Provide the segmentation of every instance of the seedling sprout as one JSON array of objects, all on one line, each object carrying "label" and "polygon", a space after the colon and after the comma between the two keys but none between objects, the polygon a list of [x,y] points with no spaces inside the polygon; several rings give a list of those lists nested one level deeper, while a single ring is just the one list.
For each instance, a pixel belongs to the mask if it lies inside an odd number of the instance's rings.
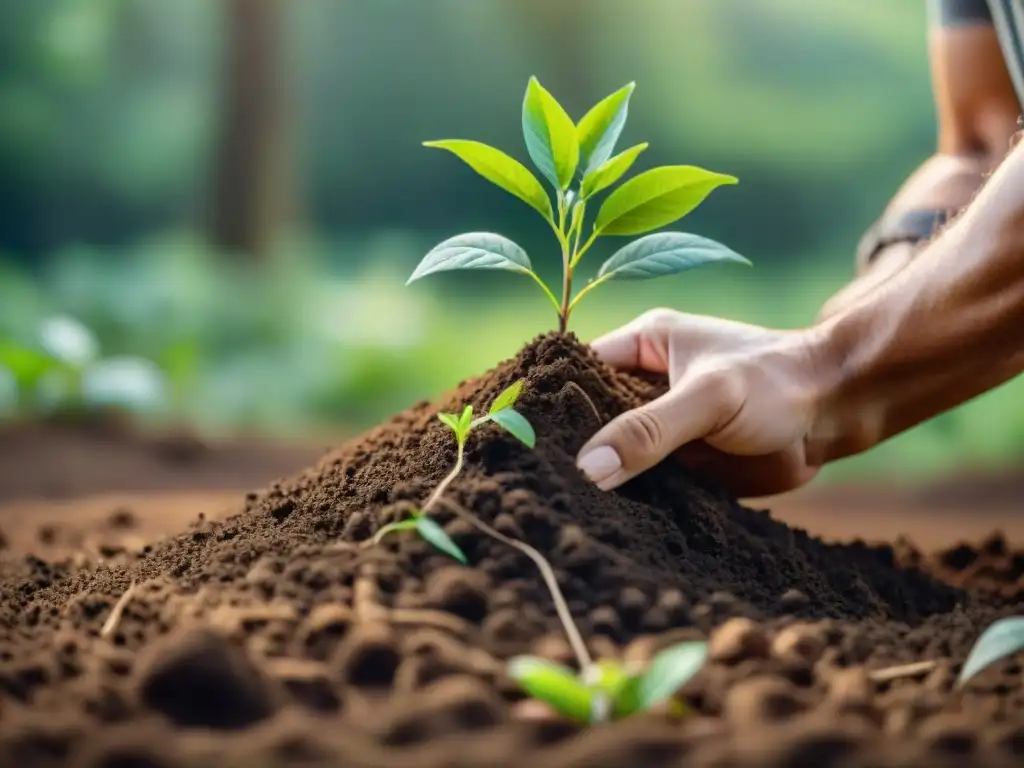
[{"label": "seedling sprout", "polygon": [[536,438],[533,428],[524,416],[513,408],[523,389],[524,380],[520,379],[504,390],[496,397],[486,415],[473,419],[473,405],[466,405],[460,413],[440,413],[437,418],[454,432],[457,443],[457,456],[455,465],[434,490],[422,509],[412,512],[410,517],[382,527],[370,542],[377,545],[386,534],[398,531],[414,530],[436,548],[463,564],[469,563],[466,556],[448,534],[428,515],[451,483],[463,469],[466,442],[473,429],[489,422],[496,423],[529,448],[534,448]]},{"label": "seedling sprout", "polygon": [[[617,661],[603,660],[591,665],[578,674],[557,662],[524,655],[511,660],[508,669],[510,675],[523,689],[561,714],[578,722],[593,723],[622,718],[650,710],[670,700],[705,664],[708,646],[703,642],[687,642],[672,646],[658,653],[645,670],[631,671]],[[686,713],[686,708],[679,704],[675,712]]]},{"label": "seedling sprout", "polygon": [[445,240],[426,254],[409,278],[408,283],[434,273],[463,269],[500,269],[527,275],[538,284],[558,313],[559,330],[565,332],[572,311],[583,297],[599,285],[612,280],[639,280],[679,273],[708,264],[723,262],[750,263],[743,256],[708,238],[681,232],[653,232],[623,246],[604,262],[593,279],[572,296],[575,267],[599,237],[645,234],[676,222],[698,207],[715,188],[738,183],[735,177],[687,165],[656,167],[629,179],[611,192],[598,207],[589,234],[584,238],[586,215],[596,195],[614,187],[648,146],[646,141],[612,155],[625,125],[634,82],[627,85],[596,104],[577,124],[534,76],[529,81],[522,107],[522,130],[530,160],[554,190],[555,206],[540,180],[525,166],[500,150],[480,142],[468,140],[425,141],[424,146],[446,150],[457,156],[484,178],[530,205],[554,231],[561,253],[562,282],[560,299],[536,272],[524,248],[502,235],[488,232],[465,233]]}]

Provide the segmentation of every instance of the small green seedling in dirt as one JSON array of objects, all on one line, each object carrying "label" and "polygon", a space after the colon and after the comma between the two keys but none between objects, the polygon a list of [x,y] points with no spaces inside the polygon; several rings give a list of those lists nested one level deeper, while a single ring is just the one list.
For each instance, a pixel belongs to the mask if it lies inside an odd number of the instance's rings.
[{"label": "small green seedling in dirt", "polygon": [[436,521],[421,511],[414,509],[409,518],[386,525],[379,530],[372,540],[373,544],[378,544],[387,534],[399,531],[414,530],[418,532],[422,538],[439,550],[443,552],[464,565],[468,565],[468,561],[464,553]]},{"label": "small green seedling in dirt", "polygon": [[961,687],[970,679],[986,668],[1001,660],[1024,650],[1024,617],[1012,617],[997,621],[987,628],[976,642],[965,661],[957,681],[957,686]]},{"label": "small green seedling in dirt", "polygon": [[558,313],[560,332],[565,332],[571,312],[585,294],[609,280],[639,280],[679,273],[710,263],[749,261],[718,242],[693,234],[674,232],[649,233],[617,250],[600,268],[596,276],[572,297],[574,270],[598,237],[641,235],[674,223],[698,207],[716,187],[738,183],[736,178],[694,166],[678,165],[652,168],[626,181],[608,195],[598,208],[588,236],[583,237],[587,212],[595,196],[613,187],[624,175],[649,144],[641,143],[612,155],[626,122],[629,100],[636,84],[630,83],[601,101],[576,124],[552,95],[533,77],[529,81],[522,107],[522,128],[529,157],[554,191],[555,207],[541,182],[527,167],[498,149],[473,140],[426,141],[423,145],[452,152],[480,175],[534,208],[554,231],[561,252],[562,274],[560,299],[536,273],[525,249],[500,234],[475,232],[454,236],[428,251],[406,284],[431,274],[460,269],[501,269],[527,275],[539,285]]},{"label": "small green seedling in dirt", "polygon": [[449,474],[442,480],[424,506],[424,511],[429,511],[463,468],[466,441],[473,429],[489,422],[496,423],[529,448],[534,448],[536,440],[534,429],[527,420],[513,407],[519,398],[524,384],[524,380],[518,380],[499,394],[492,404],[487,414],[474,419],[472,405],[466,405],[460,414],[452,413],[438,413],[438,419],[452,430],[457,440],[457,457],[455,466]]},{"label": "small green seedling in dirt", "polygon": [[[646,670],[631,674],[620,662],[604,660],[591,665],[580,676],[567,667],[549,660],[528,656],[516,657],[509,662],[508,673],[529,694],[564,716],[581,723],[595,723],[625,718],[654,708],[669,701],[703,666],[707,657],[707,644],[703,642],[688,642],[671,646],[656,655]],[[688,710],[681,704],[675,701],[675,713],[685,714]]]},{"label": "small green seedling in dirt", "polygon": [[8,372],[7,380],[13,380],[18,408],[22,410],[32,408],[42,411],[52,410],[67,413],[85,412],[106,407],[147,407],[163,399],[164,378],[157,366],[147,360],[133,357],[100,358],[98,342],[88,328],[73,318],[61,315],[50,318],[41,326],[38,345],[20,343],[10,339],[0,339],[0,368]]},{"label": "small green seedling in dirt", "polygon": [[535,432],[528,420],[513,408],[521,393],[525,382],[521,378],[504,390],[496,397],[486,415],[474,419],[472,405],[466,405],[460,414],[450,413],[438,413],[438,419],[452,430],[457,440],[457,457],[455,466],[435,489],[421,511],[413,512],[409,518],[386,525],[377,532],[371,543],[376,544],[388,533],[405,530],[416,530],[426,541],[463,564],[469,563],[463,552],[447,534],[428,514],[463,468],[466,442],[473,429],[488,422],[495,422],[528,447],[533,449],[536,439]]}]

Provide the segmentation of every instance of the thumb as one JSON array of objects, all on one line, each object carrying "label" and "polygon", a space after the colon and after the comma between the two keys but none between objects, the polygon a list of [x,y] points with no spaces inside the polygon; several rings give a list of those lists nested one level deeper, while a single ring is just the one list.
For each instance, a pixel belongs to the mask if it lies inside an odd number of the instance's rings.
[{"label": "thumb", "polygon": [[660,398],[622,414],[600,429],[582,448],[577,458],[577,467],[603,490],[612,490],[657,464],[684,444],[704,437],[715,428],[721,417],[713,388],[706,379],[696,379],[691,382],[678,385]]}]

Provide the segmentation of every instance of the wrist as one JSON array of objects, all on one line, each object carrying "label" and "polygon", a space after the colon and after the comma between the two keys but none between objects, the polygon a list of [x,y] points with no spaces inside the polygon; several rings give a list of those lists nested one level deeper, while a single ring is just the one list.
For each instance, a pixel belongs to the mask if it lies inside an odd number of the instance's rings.
[{"label": "wrist", "polygon": [[[812,418],[807,437],[808,454],[818,465],[868,450],[884,438],[887,407],[882,390],[872,385],[870,367],[864,363],[865,352],[862,342],[868,339],[868,331],[854,311],[846,310],[807,329],[804,333],[810,372],[812,399]],[[875,395],[874,399],[863,402],[856,392],[873,390]]]}]

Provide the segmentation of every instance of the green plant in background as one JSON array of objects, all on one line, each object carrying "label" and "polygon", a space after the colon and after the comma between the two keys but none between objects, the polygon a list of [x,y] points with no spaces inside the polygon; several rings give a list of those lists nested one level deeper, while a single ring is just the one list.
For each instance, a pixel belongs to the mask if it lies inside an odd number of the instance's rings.
[{"label": "green plant in background", "polygon": [[536,438],[534,430],[526,418],[513,408],[521,393],[525,381],[520,379],[504,390],[496,397],[486,415],[473,419],[473,406],[467,404],[461,413],[440,413],[437,418],[452,430],[457,440],[457,457],[455,465],[434,490],[421,510],[414,511],[409,518],[386,525],[377,532],[370,543],[377,544],[389,533],[406,530],[415,530],[427,541],[438,549],[464,564],[468,562],[463,552],[440,526],[428,515],[451,483],[463,469],[466,442],[473,429],[491,421],[498,424],[529,448],[534,448]]},{"label": "green plant in background", "polygon": [[37,344],[24,344],[11,339],[0,339],[0,374],[0,387],[5,379],[15,394],[12,410],[70,414],[86,412],[107,407],[141,409],[149,408],[161,402],[164,396],[164,376],[156,365],[145,359],[128,356],[101,358],[98,341],[88,328],[70,316],[58,315],[49,318],[41,325]]},{"label": "green plant in background", "polygon": [[737,178],[687,165],[656,167],[631,178],[609,194],[599,206],[588,236],[583,237],[587,209],[596,195],[615,186],[649,144],[640,143],[613,155],[627,118],[632,83],[604,98],[576,124],[552,95],[533,77],[529,81],[522,108],[522,129],[531,161],[554,189],[555,207],[540,181],[528,168],[498,149],[476,141],[446,140],[424,142],[425,146],[443,149],[455,154],[480,175],[533,207],[551,227],[560,245],[563,277],[560,299],[536,273],[524,249],[502,235],[486,232],[463,233],[444,241],[427,253],[406,284],[435,273],[461,269],[502,269],[528,275],[542,288],[558,314],[560,331],[565,332],[571,312],[584,295],[609,280],[640,280],[683,272],[696,267],[717,262],[750,263],[725,245],[697,235],[678,232],[650,233],[618,249],[576,295],[572,295],[574,270],[599,236],[641,235],[671,224],[694,210],[717,187],[737,183]]},{"label": "green plant in background", "polygon": [[1024,617],[1010,617],[995,622],[985,630],[976,642],[964,663],[957,681],[957,686],[961,687],[971,678],[998,661],[1024,650]]},{"label": "green plant in background", "polygon": [[[508,673],[524,690],[559,713],[578,722],[593,723],[622,718],[650,710],[668,701],[703,668],[707,655],[707,644],[703,642],[687,642],[672,646],[658,653],[644,670],[633,672],[617,661],[604,660],[590,665],[577,674],[567,667],[549,660],[528,656],[516,657],[509,662]],[[674,702],[676,714],[685,714],[688,710],[680,702]]]}]

